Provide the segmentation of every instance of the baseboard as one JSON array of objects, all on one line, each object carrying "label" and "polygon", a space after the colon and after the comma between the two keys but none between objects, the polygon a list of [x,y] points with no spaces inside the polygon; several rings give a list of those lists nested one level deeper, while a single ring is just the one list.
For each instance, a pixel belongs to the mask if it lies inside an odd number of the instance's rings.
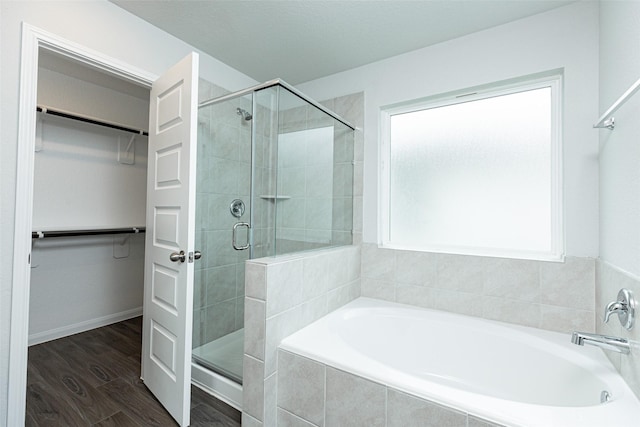
[{"label": "baseboard", "polygon": [[142,315],[143,310],[142,306],[137,308],[85,321],[29,335],[28,340],[28,345],[30,346],[42,343],[86,331],[115,323]]}]

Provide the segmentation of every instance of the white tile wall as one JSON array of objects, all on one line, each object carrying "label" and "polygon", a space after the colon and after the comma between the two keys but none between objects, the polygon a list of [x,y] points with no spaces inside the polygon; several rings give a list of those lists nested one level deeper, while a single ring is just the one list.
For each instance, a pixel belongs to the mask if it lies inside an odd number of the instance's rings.
[{"label": "white tile wall", "polygon": [[632,351],[630,355],[623,355],[611,352],[605,352],[609,358],[636,395],[640,399],[640,344],[640,325],[636,324],[631,330],[625,329],[620,323],[617,316],[612,316],[607,324],[603,323],[604,308],[609,302],[617,300],[618,291],[622,288],[626,288],[632,291],[636,298],[640,298],[640,278],[624,271],[600,259],[596,263],[597,292],[596,303],[596,328],[598,333],[625,338],[632,341]]},{"label": "white tile wall", "polygon": [[[323,387],[325,394],[324,408],[325,412],[325,426],[354,426],[359,425],[375,427],[377,426],[384,427],[386,422],[386,387],[358,376],[326,366],[326,379],[324,384],[319,384]],[[305,418],[306,412],[299,413]],[[282,384],[283,388],[287,388],[288,384]],[[307,408],[299,408],[304,410]]]},{"label": "white tile wall", "polygon": [[263,384],[264,378],[264,362],[245,354],[243,362],[243,375],[245,379],[261,378],[263,381],[243,381],[243,412],[258,420],[264,420],[265,389]]},{"label": "white tile wall", "polygon": [[425,426],[454,427],[467,427],[467,414],[463,412],[450,409],[442,406],[393,389],[389,389],[387,401],[387,427],[421,427]]},{"label": "white tile wall", "polygon": [[461,411],[452,409],[405,393],[395,389],[334,368],[287,351],[278,350],[278,392],[277,396],[278,414],[278,427],[289,426],[311,427],[350,426],[414,427],[500,427],[500,426]]},{"label": "white tile wall", "polygon": [[278,407],[277,412],[277,427],[314,427],[314,425],[297,416],[282,409]]},{"label": "white tile wall", "polygon": [[589,258],[567,257],[565,262],[546,262],[407,251],[379,248],[376,244],[362,243],[362,295],[402,303],[437,309],[561,332],[570,332],[574,330],[595,331],[595,260]]},{"label": "white tile wall", "polygon": [[[278,185],[280,194],[292,197],[282,203],[287,207],[277,214],[278,240],[278,253],[290,253],[302,250],[315,249],[328,246],[330,241],[333,245],[359,243],[361,238],[362,203],[356,206],[352,199],[352,194],[361,197],[363,189],[362,178],[362,154],[355,151],[356,146],[362,149],[362,132],[358,130],[355,134],[337,126],[334,131],[334,149],[331,157],[329,152],[320,150],[321,146],[312,140],[303,141],[299,144],[287,144],[283,141],[278,153],[279,173]],[[297,131],[333,124],[333,120],[329,119],[316,108],[304,105],[284,111],[280,114],[280,129],[288,132]],[[343,111],[338,113],[356,125],[362,127],[363,119],[363,93],[358,93],[330,100],[324,103],[330,109],[339,108]],[[357,220],[359,228],[353,228]],[[352,159],[359,159],[352,164]]]},{"label": "white tile wall", "polygon": [[325,370],[323,365],[314,361],[285,352],[279,352],[278,383],[283,386],[279,387],[277,398],[278,406],[291,413],[299,413],[301,407],[309,421],[317,425],[324,424]]},{"label": "white tile wall", "polygon": [[266,426],[273,426],[279,416],[286,418],[290,422],[296,422],[285,414],[278,415],[276,409],[277,347],[282,339],[359,296],[360,292],[360,248],[356,246],[346,246],[286,256],[247,260],[246,271],[244,375],[243,382],[245,401],[243,411]]}]

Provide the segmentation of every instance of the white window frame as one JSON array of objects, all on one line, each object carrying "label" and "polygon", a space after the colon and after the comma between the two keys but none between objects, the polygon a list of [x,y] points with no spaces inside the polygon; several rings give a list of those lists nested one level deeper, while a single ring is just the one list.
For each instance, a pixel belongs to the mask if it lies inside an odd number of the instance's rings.
[{"label": "white window frame", "polygon": [[[521,79],[516,83],[491,85],[487,87],[462,90],[452,94],[421,99],[380,108],[379,169],[378,244],[385,248],[455,254],[551,261],[564,261],[565,242],[564,233],[564,219],[562,153],[562,76],[558,74],[534,79]],[[529,251],[505,248],[503,249],[461,246],[455,245],[435,245],[426,243],[419,246],[410,246],[402,244],[395,244],[389,240],[390,232],[390,208],[389,204],[390,186],[390,154],[391,147],[390,120],[393,115],[407,113],[522,92],[543,88],[551,88],[551,130],[550,153],[551,188],[551,247],[549,251]]]}]

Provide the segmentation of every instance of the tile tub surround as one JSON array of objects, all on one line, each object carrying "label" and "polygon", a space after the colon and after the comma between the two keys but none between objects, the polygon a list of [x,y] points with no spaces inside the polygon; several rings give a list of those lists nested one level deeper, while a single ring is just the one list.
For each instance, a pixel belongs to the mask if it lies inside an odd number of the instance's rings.
[{"label": "tile tub surround", "polygon": [[603,320],[604,309],[609,302],[617,300],[618,291],[623,288],[627,288],[633,292],[636,299],[640,298],[640,278],[620,269],[605,261],[598,259],[596,263],[596,280],[597,286],[596,305],[596,327],[597,333],[625,338],[632,342],[632,350],[629,356],[611,352],[605,352],[623,378],[640,399],[640,325],[637,318],[634,327],[630,330],[625,329],[620,323],[616,315],[611,316],[609,322],[605,324]]},{"label": "tile tub surround", "polygon": [[280,349],[278,353],[277,394],[277,423],[278,427],[289,426],[313,427],[334,426],[428,427],[500,427],[499,425],[447,407],[407,394],[395,389],[334,368],[312,360]]},{"label": "tile tub surround", "polygon": [[245,330],[243,425],[256,425],[275,426],[278,415],[276,409],[277,347],[282,339],[360,296],[360,275],[361,255],[360,246],[345,246],[286,256],[256,259],[247,261],[246,266]]},{"label": "tile tub surround", "polygon": [[560,332],[570,332],[576,330],[595,332],[595,260],[591,258],[567,257],[564,262],[551,262],[431,253],[378,248],[376,244],[362,243],[362,296],[369,297],[441,310]]}]

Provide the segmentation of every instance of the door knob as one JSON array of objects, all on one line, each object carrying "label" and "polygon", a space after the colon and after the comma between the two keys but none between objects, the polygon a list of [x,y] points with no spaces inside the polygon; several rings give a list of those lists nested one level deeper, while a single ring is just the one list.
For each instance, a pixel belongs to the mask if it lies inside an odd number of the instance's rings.
[{"label": "door knob", "polygon": [[195,251],[194,252],[194,258],[195,260],[199,260],[201,257],[201,252],[197,250]]},{"label": "door knob", "polygon": [[173,262],[183,262],[187,259],[186,258],[184,251],[180,251],[180,253],[175,253],[177,252],[172,253],[169,258]]}]

